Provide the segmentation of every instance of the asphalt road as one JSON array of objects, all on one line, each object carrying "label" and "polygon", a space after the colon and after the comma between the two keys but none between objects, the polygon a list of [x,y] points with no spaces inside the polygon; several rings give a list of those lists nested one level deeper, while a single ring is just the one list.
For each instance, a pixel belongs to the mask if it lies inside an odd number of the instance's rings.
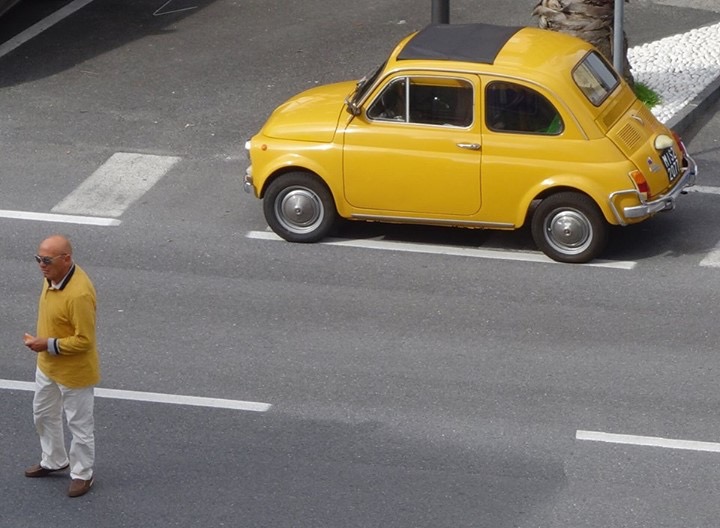
[{"label": "asphalt road", "polygon": [[[32,257],[41,238],[59,230],[74,239],[77,261],[91,273],[97,286],[104,389],[269,403],[269,411],[258,412],[107,398],[97,398],[97,484],[85,498],[67,499],[65,478],[26,480],[21,472],[40,455],[30,416],[31,392],[0,388],[0,527],[15,528],[58,525],[118,527],[144,526],[521,528],[646,527],[717,527],[718,453],[577,440],[578,430],[720,443],[717,287],[718,209],[720,120],[713,111],[686,138],[700,165],[702,191],[688,194],[675,211],[643,224],[614,232],[606,261],[633,263],[632,268],[577,266],[328,245],[295,245],[247,237],[266,228],[259,203],[241,191],[245,141],[283,98],[318,83],[359,77],[378,63],[400,37],[428,22],[430,10],[413,1],[351,1],[97,0],[0,58],[0,210],[48,213],[118,151],[181,159],[119,217],[119,226],[94,226],[0,217],[0,262],[5,274],[0,291],[0,380],[31,381],[34,361],[21,344],[22,333],[33,327],[40,278]],[[489,233],[362,225],[343,227],[340,237],[362,239],[535,253],[527,233]],[[710,5],[636,0],[627,7],[631,46],[720,19]],[[531,25],[532,2],[452,1],[451,20]],[[34,22],[33,2],[25,2],[0,23],[7,42]]]}]

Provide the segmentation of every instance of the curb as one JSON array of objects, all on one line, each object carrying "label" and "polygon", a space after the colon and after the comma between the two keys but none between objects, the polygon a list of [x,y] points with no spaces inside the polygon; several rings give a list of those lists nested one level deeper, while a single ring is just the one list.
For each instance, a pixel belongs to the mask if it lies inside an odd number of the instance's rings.
[{"label": "curb", "polygon": [[707,116],[707,112],[720,98],[720,75],[691,101],[677,113],[670,118],[665,124],[669,128],[677,133],[681,136],[685,136],[690,129],[703,118]]}]

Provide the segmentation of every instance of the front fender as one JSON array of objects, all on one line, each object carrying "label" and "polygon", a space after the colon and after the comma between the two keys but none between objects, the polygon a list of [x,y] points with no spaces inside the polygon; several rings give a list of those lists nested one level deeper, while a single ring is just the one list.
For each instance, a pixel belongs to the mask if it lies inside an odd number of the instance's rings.
[{"label": "front fender", "polygon": [[275,140],[271,143],[267,143],[265,151],[261,148],[251,148],[250,156],[253,169],[253,181],[259,198],[262,198],[269,183],[278,175],[290,171],[304,171],[314,173],[325,182],[332,194],[336,196],[338,187],[342,182],[342,158],[341,151],[332,143],[320,143],[289,141],[279,142]]}]

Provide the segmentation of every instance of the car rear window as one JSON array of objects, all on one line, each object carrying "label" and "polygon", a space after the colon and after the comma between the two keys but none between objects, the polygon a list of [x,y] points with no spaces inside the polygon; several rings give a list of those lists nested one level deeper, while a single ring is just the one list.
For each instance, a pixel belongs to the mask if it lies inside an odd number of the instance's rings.
[{"label": "car rear window", "polygon": [[619,84],[619,79],[616,73],[599,54],[595,52],[591,52],[576,66],[572,73],[573,78],[577,85],[583,93],[590,101],[594,106],[599,106]]}]

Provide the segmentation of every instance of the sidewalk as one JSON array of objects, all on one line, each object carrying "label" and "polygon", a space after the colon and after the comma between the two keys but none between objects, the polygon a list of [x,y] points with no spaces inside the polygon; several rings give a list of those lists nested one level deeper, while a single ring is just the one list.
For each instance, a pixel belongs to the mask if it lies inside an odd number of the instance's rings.
[{"label": "sidewalk", "polygon": [[662,103],[651,110],[659,119],[681,135],[706,112],[711,105],[720,98],[720,22],[628,49],[628,57],[635,80],[644,83],[660,95]]}]

